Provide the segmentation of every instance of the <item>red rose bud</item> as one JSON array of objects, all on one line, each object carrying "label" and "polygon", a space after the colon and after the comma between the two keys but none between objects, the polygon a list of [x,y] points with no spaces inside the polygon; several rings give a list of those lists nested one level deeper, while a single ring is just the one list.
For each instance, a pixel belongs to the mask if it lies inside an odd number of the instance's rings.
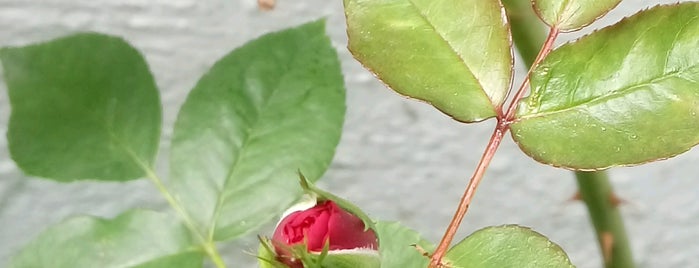
[{"label": "red rose bud", "polygon": [[321,202],[310,208],[293,212],[282,219],[274,232],[272,239],[277,255],[281,257],[278,259],[291,267],[301,267],[299,261],[289,254],[287,249],[292,246],[305,244],[309,252],[316,253],[322,252],[327,242],[330,255],[335,251],[354,249],[377,250],[378,246],[377,236],[373,230],[367,229],[361,219],[349,212],[344,210],[331,200]]}]

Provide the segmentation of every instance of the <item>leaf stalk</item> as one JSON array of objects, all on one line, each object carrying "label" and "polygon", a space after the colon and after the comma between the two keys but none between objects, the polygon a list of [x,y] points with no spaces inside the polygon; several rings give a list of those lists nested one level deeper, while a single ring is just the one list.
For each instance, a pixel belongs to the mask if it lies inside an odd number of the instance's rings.
[{"label": "leaf stalk", "polygon": [[[580,199],[585,203],[596,231],[597,237],[604,262],[604,268],[631,268],[635,267],[629,244],[622,220],[617,207],[610,199],[614,194],[608,177],[605,171],[597,171],[591,172],[575,171],[575,175],[579,186]],[[525,64],[531,67],[535,60],[533,47],[543,46],[545,32],[543,25],[531,8],[531,2],[526,0],[506,0],[504,1],[511,24],[513,40]]]},{"label": "leaf stalk", "polygon": [[151,181],[166,200],[171,207],[175,210],[179,217],[183,220],[186,227],[199,241],[204,251],[209,257],[213,263],[218,268],[225,268],[226,266],[219,253],[214,242],[205,238],[190,216],[183,207],[165,186],[159,176],[154,171],[150,164],[147,163],[141,159],[131,150],[127,149],[127,153],[131,156],[133,160],[144,172],[147,178]]},{"label": "leaf stalk", "polygon": [[529,85],[529,77],[534,67],[544,59],[552,49],[555,40],[560,32],[557,28],[551,28],[547,37],[525,79],[517,91],[508,107],[507,112],[502,116],[502,111],[500,111],[496,127],[492,134],[489,142],[476,168],[462,197],[455,213],[444,235],[431,258],[429,268],[441,268],[446,266],[442,262],[464,217],[467,212],[477,189],[484,176],[485,172],[500,144],[505,133],[510,130],[510,126],[515,115],[516,108],[526,91]]}]

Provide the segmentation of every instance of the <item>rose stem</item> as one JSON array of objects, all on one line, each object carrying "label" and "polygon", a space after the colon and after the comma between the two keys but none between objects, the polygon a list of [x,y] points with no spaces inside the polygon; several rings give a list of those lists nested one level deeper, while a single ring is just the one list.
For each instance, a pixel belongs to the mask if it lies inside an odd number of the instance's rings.
[{"label": "rose stem", "polygon": [[[589,172],[577,171],[575,175],[579,188],[581,200],[586,204],[593,224],[595,228],[600,248],[606,268],[634,268],[632,255],[622,219],[618,209],[610,198],[614,197],[613,190],[606,172],[602,171]],[[532,9],[530,0],[504,0],[510,22],[514,42],[525,64],[530,67],[535,60],[536,48],[541,47],[545,39],[545,27]],[[611,237],[611,245],[605,244],[604,237]],[[605,249],[611,246],[611,257],[606,255],[610,251]]]},{"label": "rose stem", "polygon": [[[441,241],[432,256],[429,267],[434,268],[439,268],[443,266],[441,261],[449,248],[454,237],[471,203],[477,188],[482,180],[485,172],[500,144],[504,135],[509,129],[515,115],[516,107],[524,94],[529,84],[529,74],[532,70],[531,67],[525,79],[514,96],[504,116],[498,116],[498,121],[495,129],[492,134],[489,142],[482,157],[477,166],[462,197],[455,213]],[[560,31],[555,28],[551,28],[546,40],[535,60],[536,65],[551,51],[554,42]]]},{"label": "rose stem", "polygon": [[597,234],[597,238],[603,258],[604,267],[609,268],[631,268],[635,266],[621,215],[618,208],[618,200],[614,194],[612,186],[607,175],[603,172],[575,172],[581,199],[586,205],[593,225]]}]

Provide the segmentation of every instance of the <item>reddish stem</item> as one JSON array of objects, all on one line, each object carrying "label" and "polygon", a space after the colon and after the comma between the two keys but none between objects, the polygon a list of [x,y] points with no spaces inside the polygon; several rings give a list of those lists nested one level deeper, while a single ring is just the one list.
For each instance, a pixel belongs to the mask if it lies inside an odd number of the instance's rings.
[{"label": "reddish stem", "polygon": [[550,28],[547,38],[535,60],[528,71],[526,76],[520,87],[516,93],[505,114],[506,122],[511,123],[514,118],[517,105],[524,96],[524,94],[529,85],[531,72],[550,52],[552,50],[554,42],[560,31],[556,28]]},{"label": "reddish stem", "polygon": [[429,266],[431,268],[438,268],[447,267],[442,263],[442,259],[448,250],[459,227],[471,203],[477,189],[484,176],[486,170],[502,141],[503,136],[509,129],[515,114],[516,108],[523,96],[529,84],[529,77],[534,67],[538,65],[548,54],[552,49],[555,40],[559,33],[559,29],[551,28],[548,36],[545,42],[520,87],[514,96],[512,101],[509,106],[506,113],[503,114],[501,109],[498,109],[498,122],[496,127],[492,134],[489,142],[476,168],[462,197],[455,213],[440,243],[433,254]]}]

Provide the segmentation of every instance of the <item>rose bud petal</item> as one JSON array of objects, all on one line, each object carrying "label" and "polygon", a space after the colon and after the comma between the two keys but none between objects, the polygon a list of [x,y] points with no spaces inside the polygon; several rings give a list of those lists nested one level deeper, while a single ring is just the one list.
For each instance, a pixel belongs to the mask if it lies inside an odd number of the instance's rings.
[{"label": "rose bud petal", "polygon": [[288,248],[297,245],[305,245],[309,252],[322,252],[327,242],[329,251],[335,251],[362,248],[374,250],[378,250],[378,240],[374,231],[366,228],[361,219],[349,212],[344,210],[333,201],[325,200],[308,209],[292,212],[280,221],[272,237],[275,250],[280,260],[291,267],[302,267],[297,259],[290,255]]}]

